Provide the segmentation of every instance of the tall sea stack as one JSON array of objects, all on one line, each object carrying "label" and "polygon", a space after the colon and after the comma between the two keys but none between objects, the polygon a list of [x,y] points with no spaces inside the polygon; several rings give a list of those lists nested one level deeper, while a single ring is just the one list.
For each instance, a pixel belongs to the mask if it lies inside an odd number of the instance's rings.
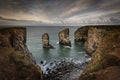
[{"label": "tall sea stack", "polygon": [[50,44],[49,43],[49,37],[48,33],[44,33],[42,36],[42,40],[43,48],[55,48]]},{"label": "tall sea stack", "polygon": [[59,32],[58,36],[59,38],[59,44],[65,46],[70,46],[71,48],[71,41],[69,39],[69,28],[67,28]]}]

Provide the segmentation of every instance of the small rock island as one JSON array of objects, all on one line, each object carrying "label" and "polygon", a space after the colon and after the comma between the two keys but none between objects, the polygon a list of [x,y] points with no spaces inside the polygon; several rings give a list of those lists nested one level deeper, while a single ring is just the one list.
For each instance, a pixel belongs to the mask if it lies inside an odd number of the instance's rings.
[{"label": "small rock island", "polygon": [[71,48],[71,41],[69,39],[69,28],[65,28],[65,29],[59,32],[58,34],[59,40],[59,44],[65,46],[70,46]]},{"label": "small rock island", "polygon": [[43,48],[53,49],[54,47],[50,44],[49,43],[49,37],[48,33],[44,33],[42,36],[42,40]]}]

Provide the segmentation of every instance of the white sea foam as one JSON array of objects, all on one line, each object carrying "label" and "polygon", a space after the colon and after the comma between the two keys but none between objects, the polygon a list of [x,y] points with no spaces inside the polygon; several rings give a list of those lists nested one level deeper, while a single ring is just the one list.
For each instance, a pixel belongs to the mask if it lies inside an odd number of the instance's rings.
[{"label": "white sea foam", "polygon": [[55,42],[58,44],[59,44],[59,42]]},{"label": "white sea foam", "polygon": [[64,48],[73,49],[73,47],[68,46],[64,46]]}]

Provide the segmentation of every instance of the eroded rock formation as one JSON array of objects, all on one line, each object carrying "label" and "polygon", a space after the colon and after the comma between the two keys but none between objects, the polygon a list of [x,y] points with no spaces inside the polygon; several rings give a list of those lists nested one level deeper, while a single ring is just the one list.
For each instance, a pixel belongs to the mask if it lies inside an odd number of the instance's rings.
[{"label": "eroded rock formation", "polygon": [[82,74],[79,80],[120,80],[120,73],[119,75],[120,67],[120,26],[111,26],[113,25],[109,26],[110,25],[106,26],[102,26],[102,25],[100,26],[88,26],[89,28],[88,32],[88,36],[85,46],[86,50],[90,50],[92,54],[92,58],[91,61],[85,70]]},{"label": "eroded rock formation", "polygon": [[48,33],[44,33],[42,36],[42,38],[43,48],[55,48],[50,44],[49,43],[49,37]]},{"label": "eroded rock formation", "polygon": [[26,45],[26,28],[22,28],[18,27],[20,28],[4,28],[6,29],[2,28],[0,30],[0,46],[3,47],[10,47],[14,48],[14,49],[22,52],[23,53],[29,54],[27,55],[34,60],[33,56],[32,55],[29,51]]},{"label": "eroded rock formation", "polygon": [[69,28],[67,28],[59,32],[58,37],[59,35],[59,44],[66,46],[70,46],[71,48],[71,41],[69,39]]},{"label": "eroded rock formation", "polygon": [[86,41],[87,40],[88,32],[88,27],[81,27],[77,29],[74,33],[74,35],[75,41],[79,42],[80,41]]},{"label": "eroded rock formation", "polygon": [[42,72],[40,68],[41,67],[39,67],[33,62],[33,58],[31,53],[29,51],[26,45],[26,29],[24,28],[1,28],[0,31],[0,79],[3,80],[42,80]]}]

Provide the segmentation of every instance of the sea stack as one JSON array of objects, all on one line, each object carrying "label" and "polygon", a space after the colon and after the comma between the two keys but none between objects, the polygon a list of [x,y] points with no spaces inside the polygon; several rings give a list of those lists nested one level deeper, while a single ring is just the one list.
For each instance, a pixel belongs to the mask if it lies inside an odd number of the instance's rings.
[{"label": "sea stack", "polygon": [[49,48],[47,49],[54,48],[50,43],[49,45],[49,37],[48,33],[44,33],[42,36],[42,40],[43,48]]},{"label": "sea stack", "polygon": [[60,31],[58,35],[59,37],[59,44],[65,46],[70,46],[71,48],[71,41],[69,39],[69,28],[65,28],[64,30]]}]

